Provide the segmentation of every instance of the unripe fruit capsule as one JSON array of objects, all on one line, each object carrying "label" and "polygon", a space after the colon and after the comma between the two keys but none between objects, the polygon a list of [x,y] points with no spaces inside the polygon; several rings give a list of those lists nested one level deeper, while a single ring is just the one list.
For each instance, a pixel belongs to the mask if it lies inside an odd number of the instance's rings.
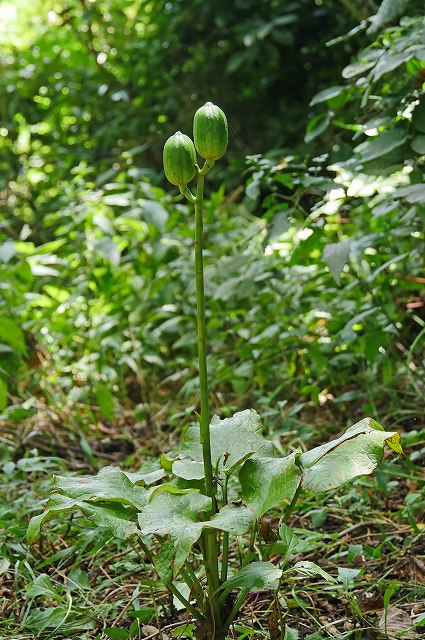
[{"label": "unripe fruit capsule", "polygon": [[163,153],[163,162],[165,174],[170,183],[179,187],[184,188],[194,178],[196,171],[196,151],[192,140],[187,136],[178,131],[165,142]]},{"label": "unripe fruit capsule", "polygon": [[196,149],[201,157],[206,159],[208,163],[212,163],[222,157],[226,151],[228,142],[228,126],[226,117],[223,111],[217,106],[208,101],[204,106],[198,109],[194,117],[194,140]]}]

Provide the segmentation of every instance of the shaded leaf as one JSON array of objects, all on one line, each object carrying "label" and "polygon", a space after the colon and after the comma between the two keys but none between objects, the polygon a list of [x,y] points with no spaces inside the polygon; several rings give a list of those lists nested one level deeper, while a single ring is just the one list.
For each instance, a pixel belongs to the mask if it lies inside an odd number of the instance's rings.
[{"label": "shaded leaf", "polygon": [[395,128],[393,129],[384,131],[378,136],[370,138],[356,147],[354,151],[360,158],[361,161],[366,162],[379,158],[388,154],[405,143],[407,137],[405,132],[400,128]]},{"label": "shaded leaf", "polygon": [[291,501],[300,483],[301,473],[296,464],[296,458],[299,454],[294,453],[284,458],[274,458],[270,457],[249,459],[244,463],[239,475],[242,491],[241,498],[254,512],[258,518],[273,507],[281,506],[284,501]]},{"label": "shaded leaf", "polygon": [[411,146],[414,151],[418,154],[421,155],[425,155],[425,135],[420,135],[416,137],[411,141]]},{"label": "shaded leaf", "polygon": [[254,562],[239,570],[239,571],[220,586],[219,590],[223,590],[228,591],[235,588],[248,589],[261,589],[272,586],[282,576],[282,571],[269,562]]},{"label": "shaded leaf", "polygon": [[12,318],[7,316],[0,316],[0,341],[5,342],[13,347],[17,351],[24,354],[27,352],[24,335],[22,330]]},{"label": "shaded leaf", "polygon": [[135,513],[119,504],[111,505],[107,507],[91,505],[60,494],[54,494],[49,501],[46,509],[43,513],[32,518],[28,526],[27,533],[27,539],[30,544],[34,543],[39,537],[41,532],[41,527],[49,520],[61,514],[68,513],[79,510],[95,524],[99,526],[103,526],[111,529],[116,537],[121,538],[128,538],[138,531],[138,526],[130,519]]},{"label": "shaded leaf", "polygon": [[296,563],[292,568],[291,566],[291,571],[294,571],[304,576],[309,577],[314,577],[318,575],[322,576],[327,582],[335,583],[336,579],[332,577],[329,573],[324,570],[319,566],[313,562],[309,561],[301,561]]},{"label": "shaded leaf", "polygon": [[347,263],[350,255],[351,245],[350,240],[337,243],[331,243],[326,245],[323,252],[322,259],[327,265],[338,285],[340,284],[340,276],[346,263]]},{"label": "shaded leaf", "polygon": [[331,114],[327,112],[319,115],[310,120],[307,126],[306,133],[304,139],[307,144],[323,133],[327,128],[331,121]]},{"label": "shaded leaf", "polygon": [[381,28],[394,23],[399,17],[403,15],[409,1],[410,0],[383,0],[376,14],[372,17],[370,26],[367,31],[368,34],[373,34],[380,30]]},{"label": "shaded leaf", "polygon": [[325,102],[340,95],[345,91],[344,86],[331,86],[316,93],[310,102],[310,106],[320,103]]},{"label": "shaded leaf", "polygon": [[413,184],[403,187],[401,187],[394,192],[394,197],[401,198],[412,204],[417,203],[425,203],[425,184]]},{"label": "shaded leaf", "polygon": [[241,535],[247,531],[254,520],[254,514],[244,506],[226,506],[209,520],[205,520],[205,515],[211,508],[211,499],[197,492],[192,492],[181,495],[167,492],[163,492],[155,494],[151,501],[138,516],[139,523],[143,533],[147,535],[151,534],[171,537],[174,545],[174,553],[167,547],[167,557],[173,561],[173,575],[175,576],[190,552],[193,544],[197,541],[204,527],[211,527],[216,529],[228,531],[234,535]]}]

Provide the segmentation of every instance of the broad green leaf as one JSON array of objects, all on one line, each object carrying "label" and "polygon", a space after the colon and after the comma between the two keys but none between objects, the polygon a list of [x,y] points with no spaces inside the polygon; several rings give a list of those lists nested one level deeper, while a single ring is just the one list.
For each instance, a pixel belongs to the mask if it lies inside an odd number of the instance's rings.
[{"label": "broad green leaf", "polygon": [[138,527],[131,519],[134,515],[133,511],[119,504],[111,505],[107,507],[93,505],[59,494],[54,494],[50,499],[44,512],[30,520],[27,531],[27,539],[30,544],[34,543],[39,537],[41,532],[41,527],[48,521],[58,515],[80,510],[95,524],[99,526],[104,526],[112,530],[115,536],[119,538],[127,538],[138,532]]},{"label": "broad green leaf", "polygon": [[132,483],[136,485],[147,486],[153,485],[161,479],[166,475],[165,471],[162,469],[152,471],[148,472],[139,471],[135,472],[123,471],[123,472],[129,479]]},{"label": "broad green leaf", "polygon": [[129,479],[125,473],[114,467],[106,467],[99,472],[96,476],[66,477],[55,476],[55,482],[57,489],[72,498],[80,500],[89,501],[116,502],[129,505],[138,510],[142,509],[147,503],[150,492],[142,487],[136,485]]},{"label": "broad green leaf", "polygon": [[363,74],[370,69],[375,66],[375,60],[370,60],[364,58],[364,59],[360,60],[348,65],[343,69],[342,73],[343,79],[350,79]]},{"label": "broad green leaf", "polygon": [[27,352],[24,335],[22,330],[12,318],[7,316],[0,316],[0,342],[4,342],[10,345],[14,350],[24,354]]},{"label": "broad green leaf", "polygon": [[101,412],[103,416],[109,420],[113,419],[114,411],[114,397],[110,389],[106,384],[98,381],[95,385],[95,392],[96,400],[99,406]]},{"label": "broad green leaf", "polygon": [[411,51],[405,51],[397,53],[384,53],[382,57],[379,60],[372,73],[374,81],[376,81],[382,77],[385,74],[395,69],[404,63],[410,60],[415,54]]},{"label": "broad green leaf", "polygon": [[264,589],[262,588],[273,586],[275,582],[279,580],[282,574],[282,571],[269,562],[254,562],[244,567],[220,586],[219,590],[229,591],[234,588],[245,589]]},{"label": "broad green leaf", "polygon": [[239,478],[242,489],[241,496],[246,505],[252,509],[258,518],[273,507],[277,507],[292,499],[300,483],[301,473],[296,464],[297,452],[283,458],[258,458],[248,459],[241,468]]},{"label": "broad green leaf", "polygon": [[303,470],[302,481],[302,486],[315,493],[337,488],[357,476],[371,474],[383,458],[383,450],[386,440],[394,437],[396,432],[389,432],[383,431],[379,424],[371,418],[365,418],[348,429],[344,435],[337,439],[300,455],[299,462]]},{"label": "broad green leaf", "polygon": [[354,151],[360,158],[361,162],[368,162],[389,154],[390,152],[404,144],[407,138],[405,131],[400,128],[395,128],[393,129],[384,131],[378,136],[369,139],[357,146]]},{"label": "broad green leaf", "polygon": [[[211,449],[212,463],[214,468],[229,474],[249,456],[255,453],[259,455],[272,455],[273,449],[272,443],[262,436],[260,419],[255,410],[250,409],[235,414],[231,417],[221,420],[216,417],[212,419],[210,427]],[[182,448],[182,455],[194,461],[199,462],[203,460],[199,426],[195,425],[189,428],[185,436]],[[173,472],[177,473],[175,469],[173,464]]]},{"label": "broad green leaf", "polygon": [[105,628],[104,631],[105,635],[112,640],[126,640],[130,637],[128,632],[125,630],[121,628],[113,627],[109,627],[111,628]]},{"label": "broad green leaf", "polygon": [[338,567],[338,582],[342,583],[347,591],[353,584],[354,578],[358,576],[362,571],[363,569],[342,567]]},{"label": "broad green leaf", "polygon": [[104,237],[99,239],[95,243],[94,248],[97,253],[104,258],[110,262],[115,266],[119,266],[121,258],[121,253],[119,248],[117,244],[110,237]]},{"label": "broad green leaf", "polygon": [[299,632],[297,629],[289,627],[286,623],[285,628],[285,632],[283,638],[283,640],[299,640]]},{"label": "broad green leaf", "polygon": [[344,92],[345,88],[342,86],[331,86],[316,93],[310,102],[310,106],[320,103],[325,102],[340,95]]},{"label": "broad green leaf", "polygon": [[89,590],[91,589],[90,581],[87,572],[82,570],[75,566],[68,574],[68,579],[67,588],[70,592],[76,589]]},{"label": "broad green leaf", "polygon": [[324,262],[326,263],[334,278],[338,285],[340,284],[340,276],[346,263],[347,263],[349,258],[351,247],[350,241],[341,241],[343,242],[327,244],[324,249],[322,257]]},{"label": "broad green leaf", "polygon": [[224,507],[208,521],[205,524],[205,526],[228,532],[233,535],[237,536],[242,535],[247,532],[256,519],[252,510],[243,505],[235,505],[229,504]]},{"label": "broad green leaf", "polygon": [[168,482],[167,482],[157,486],[157,487],[153,488],[149,496],[149,502],[151,502],[155,496],[160,493],[167,492],[173,494],[179,495],[183,495],[195,492],[199,493],[198,489],[192,487],[188,488],[182,488]]},{"label": "broad green leaf", "polygon": [[8,263],[10,260],[15,254],[16,253],[15,246],[14,242],[10,240],[6,240],[6,241],[0,244],[0,261],[4,263]]},{"label": "broad green leaf", "polygon": [[393,193],[394,197],[401,198],[405,199],[407,202],[412,204],[417,203],[425,203],[425,184],[412,184],[398,189]]},{"label": "broad green leaf", "polygon": [[414,151],[418,154],[422,156],[423,155],[425,155],[425,135],[419,135],[414,138],[411,142],[411,146]]},{"label": "broad green leaf", "polygon": [[326,579],[328,582],[335,583],[336,579],[332,577],[329,573],[322,569],[316,564],[310,561],[301,561],[292,566],[290,571],[295,571],[300,574],[307,577],[314,577],[319,575]]},{"label": "broad green leaf", "polygon": [[[181,495],[167,492],[162,492],[154,495],[151,501],[138,516],[139,524],[144,535],[153,535],[169,536],[174,543],[173,574],[175,576],[186,559],[193,545],[199,537],[203,528],[208,527],[229,532],[234,535],[241,535],[247,531],[254,520],[253,512],[242,505],[227,505],[209,520],[205,520],[205,514],[211,509],[211,499],[197,492],[192,492]],[[167,555],[169,560],[172,552],[167,548]]]},{"label": "broad green leaf", "polygon": [[178,477],[188,480],[200,480],[204,478],[204,467],[202,462],[185,459],[182,460],[177,460],[173,463],[172,468],[173,473]]},{"label": "broad green leaf", "polygon": [[196,492],[181,495],[164,492],[155,495],[149,503],[138,516],[139,525],[144,535],[151,534],[165,536],[169,535],[174,542],[175,552],[173,575],[175,576],[189,554],[193,545],[200,536],[204,523],[200,522],[200,514],[208,512],[211,507],[211,498]]},{"label": "broad green leaf", "polygon": [[399,17],[403,15],[409,1],[410,0],[383,0],[377,12],[372,18],[371,24],[367,31],[368,34],[372,34],[377,32],[383,27],[389,24],[393,24]]}]

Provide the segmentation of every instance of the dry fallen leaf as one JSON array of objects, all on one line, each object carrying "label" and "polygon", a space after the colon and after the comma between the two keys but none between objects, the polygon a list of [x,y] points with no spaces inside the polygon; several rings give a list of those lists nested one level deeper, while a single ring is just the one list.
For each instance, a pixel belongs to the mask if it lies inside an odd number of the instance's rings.
[{"label": "dry fallen leaf", "polygon": [[387,610],[382,612],[381,616],[378,622],[378,628],[385,633],[386,633],[389,638],[398,638],[402,640],[414,640],[418,638],[417,634],[414,630],[406,631],[411,628],[413,623],[410,615],[398,607],[390,605]]}]

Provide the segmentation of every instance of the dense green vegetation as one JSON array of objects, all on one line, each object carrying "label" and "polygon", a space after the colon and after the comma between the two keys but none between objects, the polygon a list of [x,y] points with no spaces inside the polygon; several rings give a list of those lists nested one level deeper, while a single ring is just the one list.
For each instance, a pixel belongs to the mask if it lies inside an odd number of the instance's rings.
[{"label": "dense green vegetation", "polygon": [[[284,2],[278,0],[229,2],[114,0],[15,0],[0,3],[0,468],[4,499],[0,507],[0,637],[139,638],[143,623],[159,625],[170,635],[177,620],[162,583],[140,565],[140,555],[81,517],[51,523],[39,547],[24,543],[28,517],[43,510],[53,473],[96,471],[103,461],[149,472],[154,466],[151,454],[176,448],[181,429],[194,421],[199,407],[192,206],[165,182],[162,167],[162,144],[177,129],[190,134],[193,112],[208,99],[222,106],[229,119],[229,149],[208,177],[205,208],[205,264],[210,405],[221,418],[255,406],[279,454],[325,442],[364,415],[372,415],[389,431],[400,431],[408,458],[403,464],[385,461],[376,475],[332,494],[328,503],[307,492],[293,523],[309,555],[340,582],[327,584],[319,576],[292,589],[299,576],[283,588],[281,602],[286,620],[275,637],[269,596],[260,593],[258,615],[254,605],[234,633],[236,638],[374,638],[377,615],[396,601],[413,625],[420,624],[423,569],[423,482],[425,391],[424,159],[425,155],[425,23],[422,3],[416,0]],[[369,536],[337,539],[339,531],[367,522],[376,529]],[[393,566],[400,554],[417,566],[397,573]],[[344,627],[324,624],[344,617]],[[395,614],[401,632],[410,626]],[[361,604],[373,595],[374,610]],[[324,593],[333,604],[325,608]]]}]

